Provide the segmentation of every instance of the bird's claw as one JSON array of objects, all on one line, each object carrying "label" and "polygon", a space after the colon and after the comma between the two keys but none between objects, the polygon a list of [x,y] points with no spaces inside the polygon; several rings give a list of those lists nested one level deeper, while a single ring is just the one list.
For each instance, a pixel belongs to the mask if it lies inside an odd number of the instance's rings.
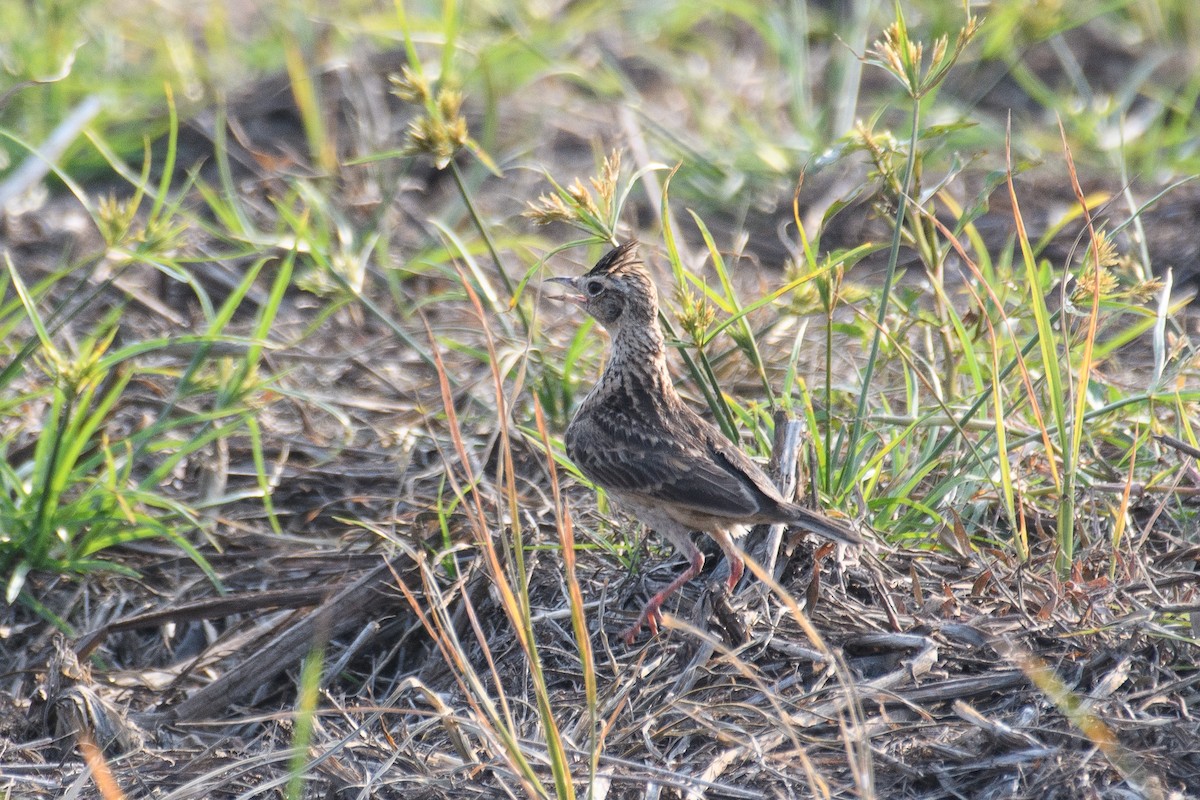
[{"label": "bird's claw", "polygon": [[644,624],[649,628],[652,636],[657,636],[661,619],[660,605],[651,600],[643,609],[636,621],[622,632],[621,636],[627,646],[632,646]]}]

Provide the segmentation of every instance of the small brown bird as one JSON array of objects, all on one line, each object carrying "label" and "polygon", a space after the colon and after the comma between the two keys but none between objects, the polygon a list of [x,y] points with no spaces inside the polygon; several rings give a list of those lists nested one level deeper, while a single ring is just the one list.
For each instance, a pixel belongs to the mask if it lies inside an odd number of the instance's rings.
[{"label": "small brown bird", "polygon": [[611,250],[584,276],[551,278],[574,291],[562,298],[577,303],[607,329],[611,339],[611,356],[601,376],[580,407],[565,434],[566,452],[582,473],[685,555],[690,566],[646,604],[636,622],[621,634],[630,645],[645,623],[656,634],[664,600],[703,570],[704,556],[691,539],[692,532],[705,532],[714,539],[730,562],[729,588],[734,588],[745,568],[733,539],[745,533],[747,525],[774,523],[789,524],[847,544],[861,544],[860,537],[843,524],[783,499],[766,474],[713,426],[686,406],[675,390],[667,366],[664,338],[658,323],[658,298],[656,289],[638,254],[635,240]]}]

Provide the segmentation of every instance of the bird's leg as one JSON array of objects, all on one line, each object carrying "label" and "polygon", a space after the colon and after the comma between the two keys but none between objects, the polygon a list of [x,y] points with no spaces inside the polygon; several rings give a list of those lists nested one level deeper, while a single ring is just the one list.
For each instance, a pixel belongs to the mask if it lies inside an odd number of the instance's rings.
[{"label": "bird's leg", "polygon": [[739,552],[730,533],[725,530],[710,531],[710,535],[719,546],[729,563],[730,573],[728,580],[728,587],[731,592],[735,589],[744,572],[744,561]]},{"label": "bird's leg", "polygon": [[[665,600],[702,571],[705,559],[703,554],[689,539],[685,539],[686,548],[682,548],[690,562],[690,566],[665,588],[653,596],[644,606],[637,620],[621,634],[627,645],[631,645],[645,623],[653,635],[657,635],[658,623],[661,619],[661,606]],[[675,537],[670,538],[678,546],[684,542],[675,542]]]}]

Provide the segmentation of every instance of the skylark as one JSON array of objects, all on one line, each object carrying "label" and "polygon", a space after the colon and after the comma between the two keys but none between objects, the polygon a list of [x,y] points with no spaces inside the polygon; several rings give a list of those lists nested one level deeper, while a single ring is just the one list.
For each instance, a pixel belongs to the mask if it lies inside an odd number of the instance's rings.
[{"label": "skylark", "polygon": [[630,645],[645,623],[656,635],[663,601],[702,571],[704,556],[692,540],[692,532],[705,532],[714,539],[730,562],[729,588],[734,588],[743,573],[744,563],[733,541],[751,525],[770,522],[791,525],[851,545],[863,541],[845,525],[783,499],[766,474],[719,431],[689,408],[677,394],[668,370],[663,335],[658,323],[658,292],[632,241],[611,250],[584,276],[551,278],[573,290],[563,298],[581,306],[607,330],[611,339],[611,355],[601,376],[580,407],[564,435],[567,454],[589,480],[599,486],[649,528],[666,537],[688,559],[689,567],[645,605],[636,621],[621,634]]}]

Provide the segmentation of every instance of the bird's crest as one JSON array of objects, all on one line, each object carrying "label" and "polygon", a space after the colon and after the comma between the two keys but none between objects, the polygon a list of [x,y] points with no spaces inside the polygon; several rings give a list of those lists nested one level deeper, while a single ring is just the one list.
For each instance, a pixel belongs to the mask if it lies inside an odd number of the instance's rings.
[{"label": "bird's crest", "polygon": [[589,276],[608,276],[615,277],[640,273],[645,275],[645,269],[639,254],[637,240],[630,240],[613,249],[603,256],[587,274]]}]

